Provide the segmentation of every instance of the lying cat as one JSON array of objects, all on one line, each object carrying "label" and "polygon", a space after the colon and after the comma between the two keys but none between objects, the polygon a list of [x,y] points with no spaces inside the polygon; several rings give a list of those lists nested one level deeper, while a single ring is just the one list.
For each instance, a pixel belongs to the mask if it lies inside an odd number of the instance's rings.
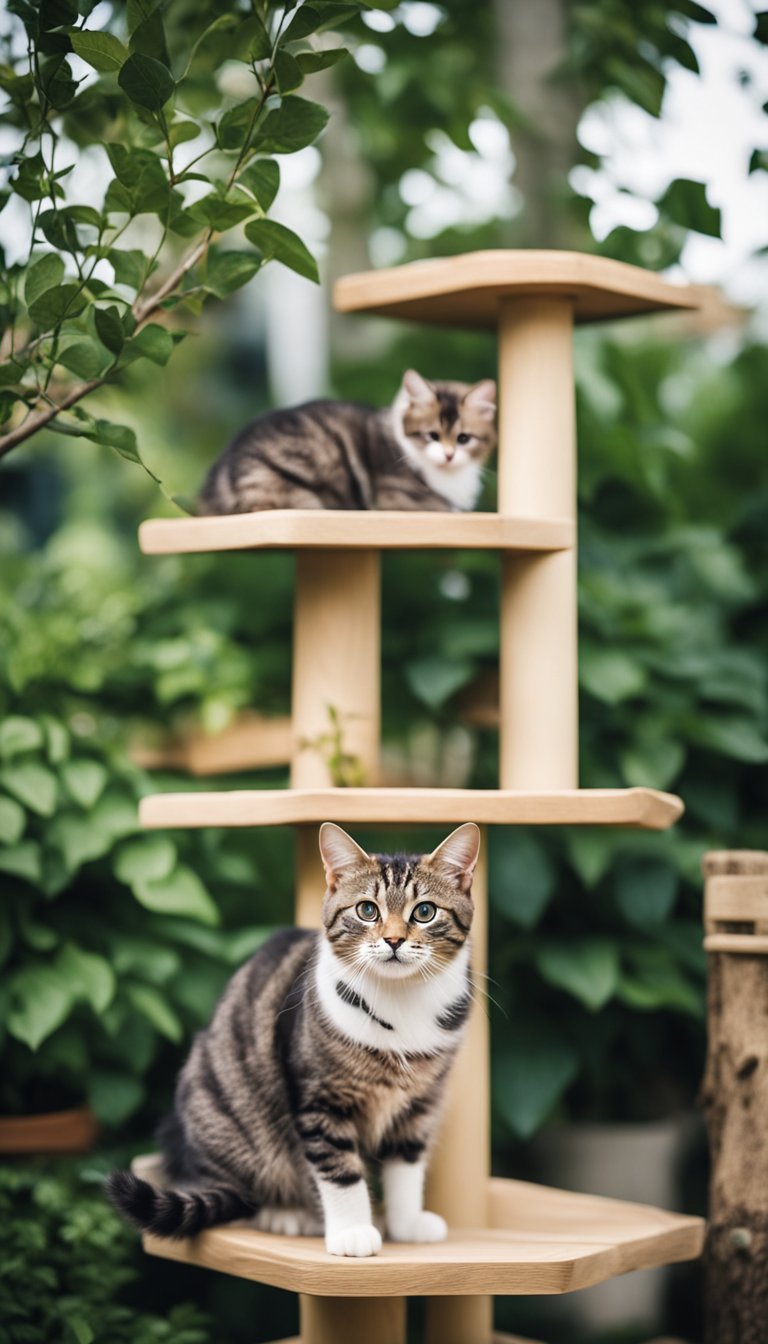
[{"label": "lying cat", "polygon": [[173,1113],[161,1128],[160,1139],[170,1188],[156,1188],[128,1171],[113,1171],[106,1184],[111,1201],[134,1225],[163,1237],[185,1237],[218,1223],[251,1216],[263,1231],[310,1235],[324,1231],[326,1249],[334,1255],[371,1256],[383,1242],[372,1216],[365,1162],[380,1163],[388,1234],[395,1241],[428,1242],[445,1238],[445,1220],[422,1207],[426,1162],[436,1130],[446,1082],[470,1010],[469,935],[473,912],[471,885],[481,834],[471,822],[456,829],[430,856],[368,855],[341,828],[326,822],[319,833],[327,880],[322,932],[288,928],[273,935],[229,982],[207,1030],[198,1034],[178,1082]]},{"label": "lying cat", "polygon": [[487,379],[472,386],[453,382],[430,383],[409,369],[392,407],[382,410],[339,401],[319,401],[266,414],[243,429],[212,467],[200,495],[200,511],[205,514],[227,514],[282,508],[469,510],[475,505],[480,490],[483,465],[495,446],[495,383]]}]

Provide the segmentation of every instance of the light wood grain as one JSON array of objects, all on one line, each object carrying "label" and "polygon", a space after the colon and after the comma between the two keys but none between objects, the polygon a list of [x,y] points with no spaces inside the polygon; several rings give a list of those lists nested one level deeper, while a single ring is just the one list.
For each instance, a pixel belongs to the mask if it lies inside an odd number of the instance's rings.
[{"label": "light wood grain", "polygon": [[[475,977],[476,993],[466,1035],[449,1077],[447,1106],[428,1173],[426,1206],[444,1215],[449,1226],[469,1225],[482,1227],[488,1224],[488,1174],[490,1170],[490,1056],[489,1021],[485,994],[488,938],[488,834],[483,830],[480,855],[473,882],[472,967]],[[484,1296],[430,1296],[425,1308],[424,1344],[485,1344],[491,1340],[493,1323],[492,1298]]]},{"label": "light wood grain", "polygon": [[576,322],[610,319],[656,311],[697,308],[700,297],[691,288],[672,285],[655,274],[618,261],[572,252],[529,250],[491,250],[410,263],[399,267],[350,275],[339,280],[334,287],[334,306],[341,312],[371,312],[402,319],[464,327],[496,328],[499,298],[506,296],[559,296],[573,300]]},{"label": "light wood grain", "polygon": [[707,881],[705,889],[705,917],[709,928],[710,921],[722,922],[768,920],[768,874],[764,877],[754,876],[739,877],[735,876],[712,877]]},{"label": "light wood grain", "polygon": [[725,952],[746,955],[760,955],[768,953],[768,936],[764,934],[713,933],[706,936],[703,943],[706,952]]},{"label": "light wood grain", "polygon": [[665,830],[681,816],[684,804],[676,796],[646,788],[543,791],[506,790],[341,788],[329,789],[258,790],[158,794],[145,797],[140,804],[140,823],[147,828],[316,824],[326,820],[353,824],[444,824],[474,821],[479,824],[603,825]]},{"label": "light wood grain", "polygon": [[595,1284],[617,1274],[698,1257],[703,1243],[703,1220],[643,1206],[518,1182],[492,1180],[489,1184],[491,1226],[484,1229],[452,1230],[447,1242],[423,1247],[386,1243],[379,1256],[361,1260],[328,1256],[320,1239],[271,1236],[236,1224],[206,1231],[193,1240],[177,1241],[147,1236],[144,1243],[148,1253],[316,1296],[374,1296],[478,1294],[549,1294],[565,1292]]},{"label": "light wood grain", "polygon": [[[578,720],[576,551],[572,550],[538,558],[506,553],[502,563],[500,647],[500,785],[507,789],[574,789],[578,787]],[[501,299],[499,315],[499,505],[502,511],[531,516],[552,510],[576,525],[576,436],[572,344],[573,310],[570,302],[552,297]]]},{"label": "light wood grain", "polygon": [[216,733],[206,733],[197,725],[155,743],[137,741],[131,748],[131,759],[144,770],[171,769],[184,771],[195,777],[223,774],[287,764],[290,760],[294,735],[290,717],[268,717],[247,711],[238,715],[228,727]]},{"label": "light wood grain", "polygon": [[464,548],[533,551],[566,549],[574,544],[574,527],[567,519],[503,516],[496,513],[480,513],[302,510],[265,511],[227,516],[147,520],[139,528],[140,547],[145,554],[178,554],[250,549],[368,549],[443,549]]}]

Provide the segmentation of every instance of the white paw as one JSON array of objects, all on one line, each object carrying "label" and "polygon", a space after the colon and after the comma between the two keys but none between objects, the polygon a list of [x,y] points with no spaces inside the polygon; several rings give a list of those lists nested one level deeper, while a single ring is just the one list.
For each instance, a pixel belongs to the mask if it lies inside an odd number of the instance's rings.
[{"label": "white paw", "polygon": [[446,1239],[448,1230],[445,1220],[438,1214],[427,1211],[422,1211],[406,1218],[390,1218],[388,1224],[389,1235],[392,1240],[400,1242],[427,1243],[442,1241]]},{"label": "white paw", "polygon": [[349,1227],[345,1229],[326,1234],[325,1243],[326,1249],[330,1254],[342,1256],[365,1257],[375,1255],[380,1251],[382,1244],[381,1234],[375,1226],[366,1224]]}]

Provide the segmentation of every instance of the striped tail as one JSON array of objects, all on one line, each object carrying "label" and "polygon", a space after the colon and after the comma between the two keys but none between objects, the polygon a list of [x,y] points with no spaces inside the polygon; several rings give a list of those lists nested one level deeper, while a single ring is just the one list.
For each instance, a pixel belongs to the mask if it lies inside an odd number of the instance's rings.
[{"label": "striped tail", "polygon": [[106,1178],[105,1189],[109,1200],[124,1217],[140,1229],[160,1237],[179,1238],[193,1236],[205,1228],[252,1215],[255,1210],[234,1191],[226,1188],[214,1188],[195,1191],[158,1188],[127,1170],[115,1170]]}]

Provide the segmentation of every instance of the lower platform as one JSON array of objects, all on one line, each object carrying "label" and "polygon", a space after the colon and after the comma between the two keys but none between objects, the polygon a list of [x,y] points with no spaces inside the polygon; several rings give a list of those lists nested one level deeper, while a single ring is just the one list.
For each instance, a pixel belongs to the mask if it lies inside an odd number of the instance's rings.
[{"label": "lower platform", "polygon": [[[319,1238],[285,1237],[259,1232],[240,1222],[210,1230],[193,1239],[178,1242],[146,1235],[143,1244],[147,1253],[314,1296],[505,1295],[557,1294],[587,1287],[627,1272],[698,1258],[704,1241],[704,1220],[641,1205],[496,1178],[489,1180],[489,1226],[481,1229],[453,1229],[443,1244],[411,1245],[386,1242],[379,1256],[362,1259],[329,1256]],[[148,1159],[137,1160],[140,1174],[148,1174]]]}]

